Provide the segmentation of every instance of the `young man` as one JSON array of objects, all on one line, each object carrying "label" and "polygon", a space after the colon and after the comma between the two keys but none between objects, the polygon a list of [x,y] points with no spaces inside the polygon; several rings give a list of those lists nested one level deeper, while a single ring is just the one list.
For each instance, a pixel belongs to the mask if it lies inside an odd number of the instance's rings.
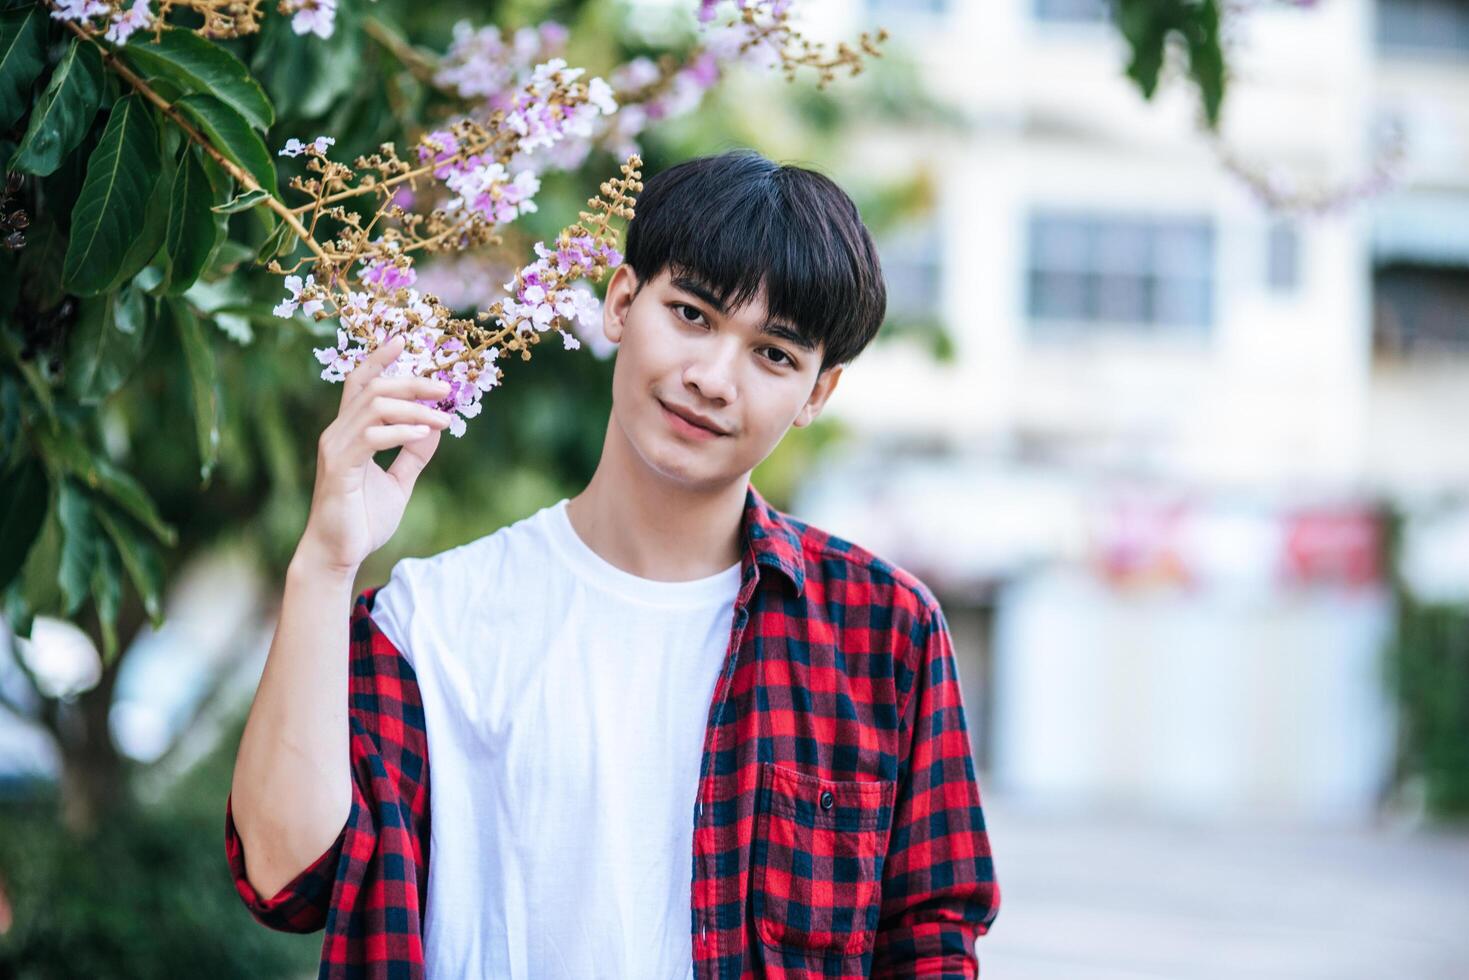
[{"label": "young man", "polygon": [[[587,488],[497,532],[431,557],[400,560],[386,584],[351,597],[357,566],[390,536],[446,421],[415,400],[441,395],[427,379],[380,377],[399,349],[385,344],[346,379],[339,416],[322,435],[311,517],[288,576],[280,623],[242,741],[226,812],[226,848],[237,891],[261,923],[292,932],[326,927],[321,976],[499,978],[975,977],[974,942],[993,922],[999,902],[947,624],[932,592],[909,572],[767,505],[748,479],[791,426],[809,426],[885,316],[885,292],[875,248],[850,198],[824,176],[738,151],[673,166],[647,182],[604,302],[604,332],[618,347],[603,455]],[[386,473],[370,457],[392,444],[405,446]]]}]

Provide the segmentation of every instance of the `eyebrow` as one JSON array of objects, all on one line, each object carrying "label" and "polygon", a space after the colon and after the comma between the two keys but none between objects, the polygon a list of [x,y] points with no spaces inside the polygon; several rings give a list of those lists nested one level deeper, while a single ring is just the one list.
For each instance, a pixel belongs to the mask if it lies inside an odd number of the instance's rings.
[{"label": "eyebrow", "polygon": [[[704,281],[687,275],[672,276],[670,282],[674,287],[698,297],[721,315],[727,315],[724,306]],[[760,327],[760,333],[785,340],[811,353],[815,353],[816,347],[814,342],[791,326],[781,322],[767,319]]]}]

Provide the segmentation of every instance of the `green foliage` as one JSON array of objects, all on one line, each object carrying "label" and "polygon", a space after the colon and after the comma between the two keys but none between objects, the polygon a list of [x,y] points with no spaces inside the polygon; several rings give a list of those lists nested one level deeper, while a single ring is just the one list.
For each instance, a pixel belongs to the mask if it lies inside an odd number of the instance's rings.
[{"label": "green foliage", "polygon": [[103,137],[89,159],[86,179],[72,215],[70,239],[63,267],[62,284],[69,292],[90,297],[108,288],[125,272],[124,265],[130,258],[139,215],[144,215],[159,177],[158,131],[148,104],[140,95],[130,95],[118,101],[112,108]]},{"label": "green foliage", "polygon": [[130,285],[116,292],[84,298],[80,304],[80,314],[71,337],[64,386],[66,394],[83,406],[99,404],[125,383],[142,359],[151,337],[152,329],[141,292]]},{"label": "green foliage", "polygon": [[[194,93],[182,97],[175,105],[208,136],[212,145],[232,161],[250,173],[259,187],[274,195],[278,194],[274,164],[261,136],[251,128],[250,123],[224,100],[210,94]],[[274,228],[274,215],[261,208],[262,213],[269,215],[270,227]]]},{"label": "green foliage", "polygon": [[181,161],[177,164],[168,197],[170,208],[166,225],[164,249],[169,268],[167,279],[167,292],[182,293],[196,282],[221,241],[225,220],[211,213],[215,200],[212,186],[200,158],[201,150],[196,146],[185,146]]},{"label": "green foliage", "polygon": [[24,457],[0,484],[0,587],[7,586],[20,570],[24,557],[39,534],[47,508],[47,485],[44,469],[37,460]]},{"label": "green foliage", "polygon": [[31,86],[45,66],[44,48],[47,16],[44,8],[37,3],[0,12],[0,129],[8,129],[27,108]]},{"label": "green foliage", "polygon": [[1403,513],[1386,511],[1383,558],[1393,588],[1396,620],[1384,661],[1386,686],[1396,700],[1399,731],[1397,767],[1399,780],[1416,777],[1424,783],[1427,810],[1440,818],[1469,818],[1469,603],[1420,600],[1401,574]]},{"label": "green foliage", "polygon": [[44,176],[55,171],[64,157],[77,147],[101,105],[103,80],[100,55],[92,44],[73,39],[32,111],[26,132],[6,169]]},{"label": "green foliage", "polygon": [[1117,23],[1133,54],[1126,73],[1136,82],[1144,97],[1149,98],[1154,94],[1170,40],[1180,41],[1187,55],[1189,75],[1199,90],[1203,110],[1210,128],[1217,127],[1225,89],[1226,75],[1219,33],[1220,25],[1218,0],[1114,0]]},{"label": "green foliage", "polygon": [[1390,689],[1396,694],[1403,732],[1402,765],[1407,772],[1424,777],[1429,811],[1441,816],[1469,817],[1469,608],[1461,604],[1421,603],[1404,594],[1399,599],[1395,637],[1388,656]]},{"label": "green foliage", "polygon": [[186,301],[176,298],[170,298],[167,305],[187,367],[200,462],[201,487],[207,485],[218,456],[219,448],[218,409],[219,395],[214,356],[197,317]]},{"label": "green foliage", "polygon": [[0,861],[15,922],[0,939],[0,975],[42,980],[101,977],[117,980],[174,980],[181,977],[209,977],[213,980],[267,980],[314,975],[323,934],[287,934],[266,929],[254,921],[235,893],[223,848],[222,811],[238,736],[232,732],[159,806],[124,810],[112,816],[92,839],[80,843],[56,832],[56,801],[47,797],[0,807]]},{"label": "green foliage", "polygon": [[156,43],[148,32],[139,32],[122,50],[123,57],[147,79],[168,78],[183,92],[213,96],[232,108],[252,126],[263,132],[274,123],[274,109],[259,83],[250,76],[246,66],[227,50],[189,31],[169,30]]}]

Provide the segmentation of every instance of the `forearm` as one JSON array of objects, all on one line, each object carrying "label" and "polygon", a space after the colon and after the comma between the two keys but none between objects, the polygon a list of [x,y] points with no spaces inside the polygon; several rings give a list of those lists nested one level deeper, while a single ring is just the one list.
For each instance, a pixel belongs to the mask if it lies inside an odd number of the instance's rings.
[{"label": "forearm", "polygon": [[348,713],[349,617],[355,574],[316,560],[304,543],[290,562],[275,634],[238,748],[231,789],[231,806],[238,835],[243,843],[249,882],[263,898],[273,896],[336,841],[349,815],[352,799]]}]

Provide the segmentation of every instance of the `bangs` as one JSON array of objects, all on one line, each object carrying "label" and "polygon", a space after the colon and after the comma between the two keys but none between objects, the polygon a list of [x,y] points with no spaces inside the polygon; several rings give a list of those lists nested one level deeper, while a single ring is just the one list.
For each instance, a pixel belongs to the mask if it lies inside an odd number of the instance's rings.
[{"label": "bangs", "polygon": [[781,167],[755,153],[739,152],[691,161],[662,172],[646,183],[627,234],[626,260],[643,283],[667,269],[674,275],[688,275],[706,285],[728,312],[746,305],[765,287],[769,317],[786,323],[823,355],[823,367],[849,360],[870,340],[884,317],[886,299],[877,254],[850,198],[824,176],[794,167]]}]

